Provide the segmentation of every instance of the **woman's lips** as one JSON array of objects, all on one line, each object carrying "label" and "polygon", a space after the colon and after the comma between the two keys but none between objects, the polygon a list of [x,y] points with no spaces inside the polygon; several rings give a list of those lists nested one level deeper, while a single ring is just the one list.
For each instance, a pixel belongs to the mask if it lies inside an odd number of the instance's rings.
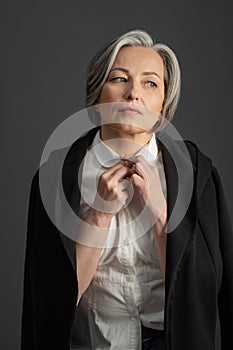
[{"label": "woman's lips", "polygon": [[132,107],[125,107],[120,109],[119,108],[119,112],[123,112],[127,114],[142,114],[140,110],[136,108]]}]

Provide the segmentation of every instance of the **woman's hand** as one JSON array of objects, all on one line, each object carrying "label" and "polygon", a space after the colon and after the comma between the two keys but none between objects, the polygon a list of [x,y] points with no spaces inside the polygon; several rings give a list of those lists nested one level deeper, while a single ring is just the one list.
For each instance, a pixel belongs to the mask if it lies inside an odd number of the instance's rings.
[{"label": "woman's hand", "polygon": [[154,166],[150,165],[141,155],[134,157],[125,157],[121,160],[131,169],[131,174],[130,181],[137,190],[140,198],[142,207],[146,207],[151,215],[153,222],[156,222],[158,218],[161,218],[165,225],[166,221],[166,200],[164,196],[159,175],[158,169]]},{"label": "woman's hand", "polygon": [[167,236],[165,233],[167,222],[167,203],[165,198],[163,192],[159,175],[157,168],[151,165],[141,156],[135,156],[137,157],[122,158],[123,162],[131,169],[132,169],[132,173],[130,179],[131,182],[137,190],[141,201],[141,205],[148,208],[149,212],[152,217],[153,228],[157,251],[161,269],[164,277],[165,277],[166,263],[166,244]]},{"label": "woman's hand", "polygon": [[132,172],[133,171],[123,164],[123,162],[120,162],[107,170],[100,176],[98,184],[97,191],[93,207],[89,209],[85,218],[85,224],[81,224],[79,231],[79,237],[84,237],[83,243],[77,243],[76,246],[77,274],[79,289],[78,300],[88,287],[93,277],[97,267],[102,249],[105,241],[112,216],[119,212],[125,204],[128,196],[126,189],[128,180],[124,179],[125,177],[129,177]]},{"label": "woman's hand", "polygon": [[114,215],[120,211],[125,204],[128,197],[127,189],[127,185],[130,185],[129,180],[125,179],[130,177],[132,173],[132,169],[131,169],[121,162],[119,162],[110,168],[106,171],[100,176],[97,189],[97,193],[95,198],[93,208],[110,217]]}]

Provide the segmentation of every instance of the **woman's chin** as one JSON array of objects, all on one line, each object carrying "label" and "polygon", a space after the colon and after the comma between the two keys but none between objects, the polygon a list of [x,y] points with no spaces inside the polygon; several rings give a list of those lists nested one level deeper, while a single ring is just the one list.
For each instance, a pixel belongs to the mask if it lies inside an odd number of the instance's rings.
[{"label": "woman's chin", "polygon": [[146,133],[150,132],[144,128],[140,126],[123,123],[111,123],[113,124],[108,124],[107,128],[110,130],[108,131],[112,130],[112,131],[128,135],[133,135],[145,133]]}]

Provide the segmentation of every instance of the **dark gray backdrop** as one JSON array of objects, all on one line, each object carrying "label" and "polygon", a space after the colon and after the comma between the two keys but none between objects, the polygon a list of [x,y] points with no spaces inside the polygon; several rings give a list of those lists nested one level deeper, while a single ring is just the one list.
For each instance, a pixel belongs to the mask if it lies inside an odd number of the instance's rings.
[{"label": "dark gray backdrop", "polygon": [[3,37],[1,59],[1,77],[4,83],[1,119],[1,149],[2,197],[1,258],[1,333],[0,348],[6,350],[19,349],[23,270],[29,185],[34,172],[38,165],[44,145],[51,133],[65,118],[84,107],[85,70],[90,59],[97,49],[106,41],[128,30],[139,28],[147,30],[159,41],[166,43],[174,49],[180,61],[183,76],[182,97],[174,122],[183,137],[195,141],[205,153],[209,155],[218,168],[222,178],[231,215],[233,211],[232,166],[232,118],[232,58],[232,18],[231,1],[188,1],[184,0],[118,1],[22,1],[1,1],[1,21]]}]

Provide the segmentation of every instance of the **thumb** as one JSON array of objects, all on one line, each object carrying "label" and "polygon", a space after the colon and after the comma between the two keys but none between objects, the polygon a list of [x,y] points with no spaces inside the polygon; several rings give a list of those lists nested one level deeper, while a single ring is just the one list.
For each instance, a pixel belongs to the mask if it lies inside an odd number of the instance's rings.
[{"label": "thumb", "polygon": [[135,173],[131,175],[130,180],[133,185],[137,188],[139,189],[142,188],[143,184],[143,179],[137,174]]}]

